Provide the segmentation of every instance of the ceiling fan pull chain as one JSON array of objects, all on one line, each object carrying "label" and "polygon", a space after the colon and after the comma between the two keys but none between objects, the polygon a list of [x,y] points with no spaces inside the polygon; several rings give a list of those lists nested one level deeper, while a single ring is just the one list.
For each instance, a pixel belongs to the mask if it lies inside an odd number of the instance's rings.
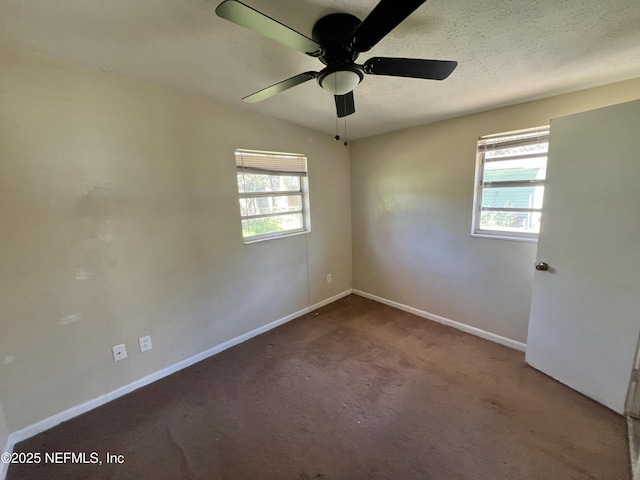
[{"label": "ceiling fan pull chain", "polygon": [[[340,140],[339,131],[338,132],[339,126],[338,122],[339,118],[338,113],[336,116],[336,131],[335,140],[338,141]],[[337,83],[337,80],[334,76],[334,83]]]},{"label": "ceiling fan pull chain", "polygon": [[[347,124],[347,118],[345,115],[344,120],[344,145],[345,147],[348,146]],[[346,96],[344,101],[345,105],[345,111],[346,109]]]}]

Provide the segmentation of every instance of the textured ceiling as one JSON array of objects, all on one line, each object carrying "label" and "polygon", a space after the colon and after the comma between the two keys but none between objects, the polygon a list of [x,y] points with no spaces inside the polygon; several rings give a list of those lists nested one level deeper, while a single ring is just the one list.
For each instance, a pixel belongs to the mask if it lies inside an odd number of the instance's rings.
[{"label": "textured ceiling", "polygon": [[[369,76],[355,89],[356,113],[346,119],[349,138],[359,138],[486,109],[640,76],[640,0],[429,0],[371,50],[358,58],[360,64],[372,55],[457,60],[460,66],[443,82],[393,77]],[[322,69],[319,61],[217,17],[214,10],[220,0],[1,0],[0,39],[105,71],[209,96],[216,101],[334,135],[336,122],[333,98],[312,81],[257,104],[242,103],[242,97],[304,71]],[[309,36],[315,20],[329,13],[348,12],[363,19],[378,1],[368,0],[244,0],[248,5]]]}]

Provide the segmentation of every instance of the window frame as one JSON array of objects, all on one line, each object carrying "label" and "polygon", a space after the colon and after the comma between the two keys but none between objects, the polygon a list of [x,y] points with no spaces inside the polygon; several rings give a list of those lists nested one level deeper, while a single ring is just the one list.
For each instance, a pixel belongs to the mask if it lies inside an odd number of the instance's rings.
[{"label": "window frame", "polygon": [[[302,154],[242,149],[236,149],[234,153],[236,164],[236,183],[238,191],[238,201],[240,217],[241,232],[243,243],[247,244],[308,233],[311,229],[307,156]],[[241,191],[239,179],[239,175],[246,173],[283,177],[298,177],[300,188],[295,190],[272,190],[253,192]],[[286,196],[300,196],[301,200],[300,209],[292,211],[251,215],[242,215],[242,200]],[[288,215],[301,215],[302,227],[288,230],[276,231],[250,236],[244,236],[244,220],[277,217],[283,217]],[[266,165],[262,166],[255,162],[251,165],[245,166],[244,161],[245,156],[261,157],[268,160]]]},{"label": "window frame", "polygon": [[[480,228],[481,215],[483,211],[508,211],[518,213],[541,213],[543,208],[500,207],[482,207],[483,194],[487,186],[494,187],[533,187],[540,186],[544,187],[546,179],[522,180],[511,180],[483,182],[486,162],[485,154],[488,150],[488,144],[494,149],[538,144],[549,142],[549,125],[532,128],[483,136],[478,138],[476,149],[476,161],[471,235],[475,237],[490,238],[531,242],[538,242],[539,232],[522,232]],[[545,156],[548,160],[548,146],[547,152],[544,156],[538,153],[507,156],[498,160],[491,160],[491,162],[508,161]],[[528,134],[529,138],[519,139],[511,138]]]}]

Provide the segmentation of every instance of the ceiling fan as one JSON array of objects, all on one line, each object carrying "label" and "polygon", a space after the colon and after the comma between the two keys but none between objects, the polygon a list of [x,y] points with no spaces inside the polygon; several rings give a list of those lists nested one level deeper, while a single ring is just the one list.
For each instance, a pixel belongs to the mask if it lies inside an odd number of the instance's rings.
[{"label": "ceiling fan", "polygon": [[225,0],[215,9],[218,16],[263,35],[320,60],[326,67],[318,72],[311,71],[302,73],[275,84],[243,98],[245,102],[256,103],[315,78],[323,89],[334,95],[338,118],[355,113],[353,89],[361,82],[366,74],[441,80],[446,79],[457,66],[457,61],[448,61],[384,57],[372,57],[361,65],[354,63],[359,54],[368,51],[427,0],[381,0],[363,21],[353,15],[345,13],[330,14],[319,19],[315,24],[310,38],[237,0]]}]

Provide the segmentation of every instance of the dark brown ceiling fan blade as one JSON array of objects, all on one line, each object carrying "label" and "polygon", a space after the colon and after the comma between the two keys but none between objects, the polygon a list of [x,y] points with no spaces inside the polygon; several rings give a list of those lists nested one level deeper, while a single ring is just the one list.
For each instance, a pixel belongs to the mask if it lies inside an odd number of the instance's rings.
[{"label": "dark brown ceiling fan blade", "polygon": [[457,61],[449,61],[417,59],[379,57],[373,57],[365,62],[364,67],[365,73],[370,74],[417,78],[437,80],[444,80],[452,73],[457,66]]},{"label": "dark brown ceiling fan blade", "polygon": [[302,34],[266,15],[236,0],[224,0],[216,9],[216,14],[220,17],[284,44],[292,48],[312,56],[318,56],[322,53],[322,49],[318,43]]},{"label": "dark brown ceiling fan blade", "polygon": [[364,20],[355,32],[353,36],[352,44],[358,53],[368,51],[426,1],[427,0],[405,0],[401,1],[393,0],[381,0],[378,4]]},{"label": "dark brown ceiling fan blade", "polygon": [[317,77],[317,72],[310,71],[295,76],[268,87],[243,98],[242,100],[248,103],[256,103],[267,99],[279,93],[313,79]]},{"label": "dark brown ceiling fan blade", "polygon": [[334,95],[336,105],[337,115],[340,118],[345,117],[354,113],[355,113],[355,109],[354,96],[353,91],[343,95]]}]

